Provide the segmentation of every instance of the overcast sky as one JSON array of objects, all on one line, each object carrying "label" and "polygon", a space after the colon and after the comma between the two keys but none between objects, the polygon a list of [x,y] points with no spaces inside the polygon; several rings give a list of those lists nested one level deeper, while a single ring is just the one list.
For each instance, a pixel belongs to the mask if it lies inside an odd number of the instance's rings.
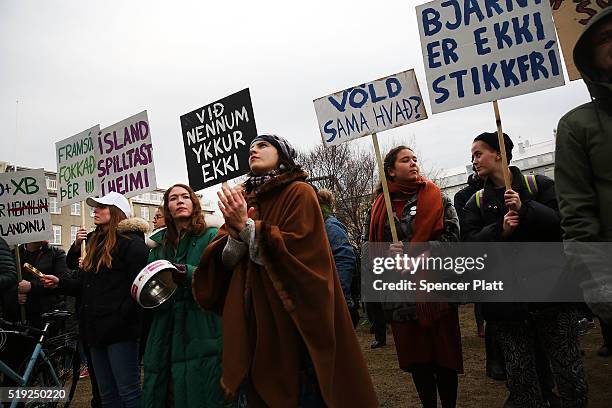
[{"label": "overcast sky", "polygon": [[[99,123],[102,128],[147,109],[150,122],[158,186],[164,187],[187,179],[179,116],[249,86],[258,130],[280,134],[302,150],[321,143],[312,99],[414,67],[429,113],[430,110],[414,6],[425,1],[265,1],[65,1],[3,0],[0,4],[0,133],[2,141],[0,159],[21,165],[56,170],[54,143]],[[378,134],[381,142],[413,136],[420,154],[430,167],[447,168],[468,164],[470,142],[476,134],[496,129],[491,103],[434,115],[430,119]],[[561,115],[590,98],[581,79],[557,88],[499,101],[504,131],[516,139],[520,136],[534,142],[550,139]],[[370,148],[370,137],[349,143]]]}]

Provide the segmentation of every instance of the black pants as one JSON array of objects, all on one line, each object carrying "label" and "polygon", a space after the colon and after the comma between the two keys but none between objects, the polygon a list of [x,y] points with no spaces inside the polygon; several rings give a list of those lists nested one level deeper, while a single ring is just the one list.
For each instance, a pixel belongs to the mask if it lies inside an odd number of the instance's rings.
[{"label": "black pants", "polygon": [[458,377],[457,372],[451,369],[437,366],[433,364],[415,364],[411,369],[412,377],[420,399],[424,408],[437,408],[437,398],[439,393],[442,408],[456,408],[458,384]]},{"label": "black pants", "polygon": [[496,322],[492,321],[486,323],[485,330],[485,347],[486,367],[487,375],[497,371],[505,371],[505,363],[503,354],[499,344],[495,338],[495,327]]},{"label": "black pants", "polygon": [[478,327],[480,327],[484,325],[484,318],[482,308],[482,303],[474,303],[474,314],[476,323]]},{"label": "black pants", "polygon": [[384,312],[381,303],[375,302],[366,303],[366,313],[369,320],[372,326],[374,332],[375,338],[378,342],[386,343],[386,322]]},{"label": "black pants", "polygon": [[604,322],[602,319],[599,319],[601,329],[604,343],[608,348],[612,348],[612,327]]}]

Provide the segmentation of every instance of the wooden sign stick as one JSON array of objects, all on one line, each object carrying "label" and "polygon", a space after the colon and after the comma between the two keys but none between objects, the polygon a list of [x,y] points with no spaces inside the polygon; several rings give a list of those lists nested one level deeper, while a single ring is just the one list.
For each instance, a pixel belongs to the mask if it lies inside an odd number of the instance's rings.
[{"label": "wooden sign stick", "polygon": [[[16,265],[17,277],[18,285],[22,280],[22,273],[20,255],[19,245],[15,245],[15,253]],[[26,321],[26,312],[25,305],[20,305],[20,311],[21,323],[25,323]]]},{"label": "wooden sign stick", "polygon": [[372,138],[376,155],[378,165],[379,175],[383,189],[384,196],[388,219],[392,235],[393,243],[399,242],[398,239],[395,223],[393,215],[390,197],[386,178],[384,170],[384,165],[381,157],[379,145],[376,133],[372,133]]},{"label": "wooden sign stick", "polygon": [[[82,228],[86,228],[85,224],[86,220],[85,214],[86,202],[82,200],[81,205],[81,214]],[[86,240],[82,240],[81,243],[81,258],[85,259],[86,253]]]},{"label": "wooden sign stick", "polygon": [[498,140],[500,148],[502,162],[504,183],[506,191],[511,189],[511,183],[505,146],[501,121],[497,99],[493,103],[493,105],[495,114],[497,129]]}]

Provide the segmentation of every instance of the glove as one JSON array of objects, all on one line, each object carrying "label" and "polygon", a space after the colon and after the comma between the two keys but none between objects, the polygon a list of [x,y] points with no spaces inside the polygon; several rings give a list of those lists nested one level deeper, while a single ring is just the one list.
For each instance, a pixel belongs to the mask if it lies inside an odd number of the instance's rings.
[{"label": "glove", "polygon": [[187,268],[185,264],[180,264],[172,263],[172,264],[176,269],[177,270],[172,270],[172,278],[174,282],[178,285],[182,285],[185,281],[187,274]]}]

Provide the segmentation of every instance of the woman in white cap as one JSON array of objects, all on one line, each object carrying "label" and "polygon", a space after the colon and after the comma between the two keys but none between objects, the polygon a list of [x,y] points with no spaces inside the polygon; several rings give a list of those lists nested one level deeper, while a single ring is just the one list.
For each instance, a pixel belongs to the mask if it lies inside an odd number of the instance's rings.
[{"label": "woman in white cap", "polygon": [[140,384],[140,371],[138,363],[139,307],[130,295],[131,284],[139,272],[147,263],[148,251],[143,235],[148,229],[148,222],[132,217],[129,200],[114,191],[102,197],[87,199],[87,204],[94,207],[94,222],[96,229],[88,234],[81,228],[67,255],[68,267],[76,268],[81,256],[81,241],[87,240],[86,254],[82,261],[82,272],[79,279],[61,279],[52,275],[45,275],[44,282],[47,287],[58,287],[60,291],[73,296],[81,296],[80,321],[80,330],[85,342],[90,345],[92,361],[103,407],[140,407],[142,400]]}]

